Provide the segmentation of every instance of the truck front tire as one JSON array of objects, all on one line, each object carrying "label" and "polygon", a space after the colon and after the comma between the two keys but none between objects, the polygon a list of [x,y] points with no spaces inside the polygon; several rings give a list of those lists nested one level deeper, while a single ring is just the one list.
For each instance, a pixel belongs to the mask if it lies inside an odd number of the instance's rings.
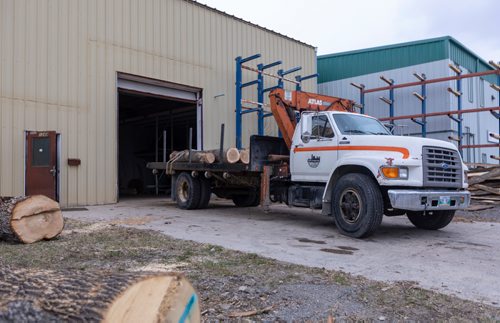
[{"label": "truck front tire", "polygon": [[372,178],[367,175],[359,173],[351,173],[343,176],[338,180],[333,190],[332,199],[332,209],[335,223],[338,229],[345,235],[356,238],[364,238],[374,233],[381,224],[384,210],[383,199],[381,192],[377,184]]},{"label": "truck front tire", "polygon": [[411,223],[416,227],[421,229],[430,230],[437,230],[441,229],[445,227],[452,221],[455,214],[455,210],[440,210],[438,211],[408,211],[407,216]]},{"label": "truck front tire", "polygon": [[177,204],[179,208],[189,210],[198,208],[201,198],[201,187],[199,179],[193,177],[188,173],[184,172],[179,174],[176,181],[175,190],[175,195]]}]

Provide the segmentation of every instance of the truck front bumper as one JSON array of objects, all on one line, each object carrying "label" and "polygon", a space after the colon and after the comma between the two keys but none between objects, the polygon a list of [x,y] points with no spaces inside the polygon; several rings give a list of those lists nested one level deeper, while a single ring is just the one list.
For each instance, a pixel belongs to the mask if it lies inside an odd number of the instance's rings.
[{"label": "truck front bumper", "polygon": [[464,209],[468,207],[470,203],[470,193],[466,191],[427,190],[403,190],[396,189],[392,190],[388,190],[389,199],[393,208],[398,209],[415,211],[450,210]]}]

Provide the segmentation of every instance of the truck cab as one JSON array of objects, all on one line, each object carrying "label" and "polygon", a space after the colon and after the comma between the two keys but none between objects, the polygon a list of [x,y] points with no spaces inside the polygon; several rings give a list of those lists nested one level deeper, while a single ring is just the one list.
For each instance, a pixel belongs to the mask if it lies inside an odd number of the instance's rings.
[{"label": "truck cab", "polygon": [[426,229],[439,229],[450,223],[456,210],[468,207],[470,196],[467,190],[467,168],[455,146],[447,142],[424,138],[395,136],[379,121],[372,117],[355,113],[334,111],[303,112],[294,133],[290,150],[290,168],[291,180],[296,186],[323,187],[321,207],[325,215],[333,215],[338,228],[345,234],[356,237],[363,237],[373,232],[380,224],[383,215],[407,215],[411,222],[418,227]]}]

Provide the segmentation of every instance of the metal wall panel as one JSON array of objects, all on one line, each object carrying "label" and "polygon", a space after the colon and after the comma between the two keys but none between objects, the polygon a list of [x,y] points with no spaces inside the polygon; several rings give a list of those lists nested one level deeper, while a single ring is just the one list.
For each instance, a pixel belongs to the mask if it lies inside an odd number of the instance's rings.
[{"label": "metal wall panel", "polygon": [[[314,48],[193,2],[184,0],[0,0],[0,195],[13,195],[24,194],[24,130],[57,130],[61,135],[61,204],[66,205],[79,205],[112,203],[117,200],[117,71],[186,85],[203,89],[204,148],[218,147],[220,123],[226,123],[226,145],[234,145],[234,91],[235,57],[262,53],[264,63],[283,59],[285,69],[299,65],[303,67],[302,75],[316,73],[316,53]],[[256,115],[244,115],[244,144],[248,143],[249,136],[256,132]],[[82,164],[77,167],[67,167],[67,158],[81,158]],[[274,122],[266,120],[266,132],[276,134]],[[314,91],[316,87],[313,80],[304,83],[304,90]],[[245,98],[256,99],[251,90],[245,90]],[[248,73],[243,73],[246,80],[256,77]],[[268,80],[266,85],[271,86],[275,81]]]}]

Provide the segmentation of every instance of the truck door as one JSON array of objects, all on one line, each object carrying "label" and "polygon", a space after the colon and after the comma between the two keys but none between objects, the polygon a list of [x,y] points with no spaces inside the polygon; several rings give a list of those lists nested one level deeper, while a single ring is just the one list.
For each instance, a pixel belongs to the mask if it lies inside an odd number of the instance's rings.
[{"label": "truck door", "polygon": [[297,181],[322,182],[327,182],[329,176],[334,162],[336,161],[338,152],[335,148],[337,139],[330,119],[328,115],[324,113],[304,113],[297,131],[296,131],[292,145],[291,154],[291,168],[292,180]]}]

